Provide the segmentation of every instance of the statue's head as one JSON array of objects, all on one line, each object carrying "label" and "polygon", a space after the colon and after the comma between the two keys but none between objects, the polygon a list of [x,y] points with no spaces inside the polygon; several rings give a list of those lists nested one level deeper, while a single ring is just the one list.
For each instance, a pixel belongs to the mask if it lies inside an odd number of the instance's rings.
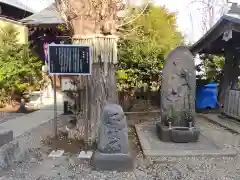
[{"label": "statue's head", "polygon": [[123,110],[121,106],[116,104],[109,104],[105,106],[103,110],[102,117],[104,119],[102,119],[105,124],[113,124],[115,122],[119,122],[123,120],[125,116]]}]

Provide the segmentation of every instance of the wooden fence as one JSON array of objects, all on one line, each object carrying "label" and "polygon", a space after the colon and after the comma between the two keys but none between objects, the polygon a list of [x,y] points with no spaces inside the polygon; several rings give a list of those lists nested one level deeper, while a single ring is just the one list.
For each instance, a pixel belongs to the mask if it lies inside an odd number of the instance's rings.
[{"label": "wooden fence", "polygon": [[154,106],[160,106],[160,92],[144,91],[139,91],[141,92],[136,92],[132,95],[134,96],[129,96],[128,93],[124,92],[119,92],[118,96],[119,98],[119,104],[124,108],[122,109],[126,112],[131,111],[131,109],[138,100],[145,100],[149,102]]},{"label": "wooden fence", "polygon": [[240,119],[240,91],[236,90],[230,90],[226,92],[224,107],[224,113],[229,116],[237,119]]}]

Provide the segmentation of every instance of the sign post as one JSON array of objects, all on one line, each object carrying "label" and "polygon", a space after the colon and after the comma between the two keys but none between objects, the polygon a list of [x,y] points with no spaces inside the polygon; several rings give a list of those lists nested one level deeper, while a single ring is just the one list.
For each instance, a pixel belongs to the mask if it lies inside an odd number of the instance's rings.
[{"label": "sign post", "polygon": [[[54,90],[54,119],[53,123],[54,122],[53,126],[54,130],[54,135],[56,139],[56,142],[55,143],[57,142],[57,101],[56,86],[56,75],[53,75],[53,84],[54,88],[53,86]],[[57,148],[56,144],[55,144],[55,148],[56,148]],[[54,149],[56,150],[58,149],[56,149]]]},{"label": "sign post", "polygon": [[[54,79],[53,78],[54,92],[54,126],[53,124],[55,136],[57,136],[57,105],[56,84],[56,75],[67,76],[87,76],[91,75],[92,64],[91,59],[91,50],[90,46],[86,45],[58,44],[49,44],[48,47],[48,56],[49,74],[52,74]],[[89,125],[88,120],[86,121],[85,128],[85,140],[88,139],[88,133],[87,133]],[[84,116],[89,117],[86,112],[88,111],[87,108]],[[85,87],[86,91],[89,91],[89,87]],[[87,96],[89,94],[85,91],[85,95]],[[86,102],[87,104],[88,102],[88,98],[86,97]],[[86,83],[86,86],[88,86],[88,83]],[[88,107],[88,105],[85,106]]]}]

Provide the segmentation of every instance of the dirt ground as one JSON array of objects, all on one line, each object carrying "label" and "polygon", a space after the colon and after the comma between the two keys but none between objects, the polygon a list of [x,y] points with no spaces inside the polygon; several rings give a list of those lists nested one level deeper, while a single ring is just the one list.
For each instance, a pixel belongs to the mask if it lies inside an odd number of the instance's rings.
[{"label": "dirt ground", "polygon": [[[134,114],[128,113],[126,114],[127,120],[129,127],[129,137],[133,151],[134,154],[138,154],[141,152],[139,143],[137,138],[135,129],[134,125],[140,123],[148,121],[154,121],[159,118],[159,108],[157,107],[151,106],[150,102],[142,101],[138,101],[133,107],[131,111],[135,113],[132,113]],[[47,152],[50,152],[55,149],[59,149],[64,150],[64,152],[71,155],[75,155],[86,148],[91,149],[95,149],[97,145],[93,144],[90,148],[85,146],[83,141],[81,140],[67,139],[68,135],[67,132],[61,130],[66,128],[64,127],[69,125],[69,124],[67,119],[71,119],[70,116],[61,116],[59,120],[60,121],[58,127],[59,130],[57,138],[48,137],[46,138],[42,141],[43,145],[48,149]],[[140,114],[135,112],[142,112],[145,111],[151,111],[154,113],[146,113]],[[62,120],[60,119],[63,118]]]},{"label": "dirt ground", "polygon": [[[20,105],[21,104],[16,104],[14,105],[6,105],[5,107],[1,108],[0,107],[0,112],[15,113],[22,113],[19,111]],[[29,108],[25,108],[27,109],[27,113],[31,113],[38,110],[39,109]]]}]

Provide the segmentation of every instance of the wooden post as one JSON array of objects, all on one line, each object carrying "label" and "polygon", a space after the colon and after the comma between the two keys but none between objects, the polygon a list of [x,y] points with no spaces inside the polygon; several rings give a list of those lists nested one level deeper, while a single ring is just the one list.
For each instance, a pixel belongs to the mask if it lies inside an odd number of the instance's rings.
[{"label": "wooden post", "polygon": [[56,85],[56,75],[53,75],[53,79],[54,95],[54,113],[53,128],[55,142],[54,143],[55,150],[57,150],[57,100]]},{"label": "wooden post", "polygon": [[239,61],[238,56],[235,52],[233,66],[232,80],[231,89],[237,90],[238,88],[238,79],[239,71],[240,59]]},{"label": "wooden post", "polygon": [[220,91],[219,97],[219,101],[221,105],[224,105],[225,95],[227,91],[231,88],[233,68],[233,61],[234,63],[232,48],[231,50],[231,46],[225,50],[225,59],[224,70],[224,74],[223,81],[221,82],[219,91]]}]

